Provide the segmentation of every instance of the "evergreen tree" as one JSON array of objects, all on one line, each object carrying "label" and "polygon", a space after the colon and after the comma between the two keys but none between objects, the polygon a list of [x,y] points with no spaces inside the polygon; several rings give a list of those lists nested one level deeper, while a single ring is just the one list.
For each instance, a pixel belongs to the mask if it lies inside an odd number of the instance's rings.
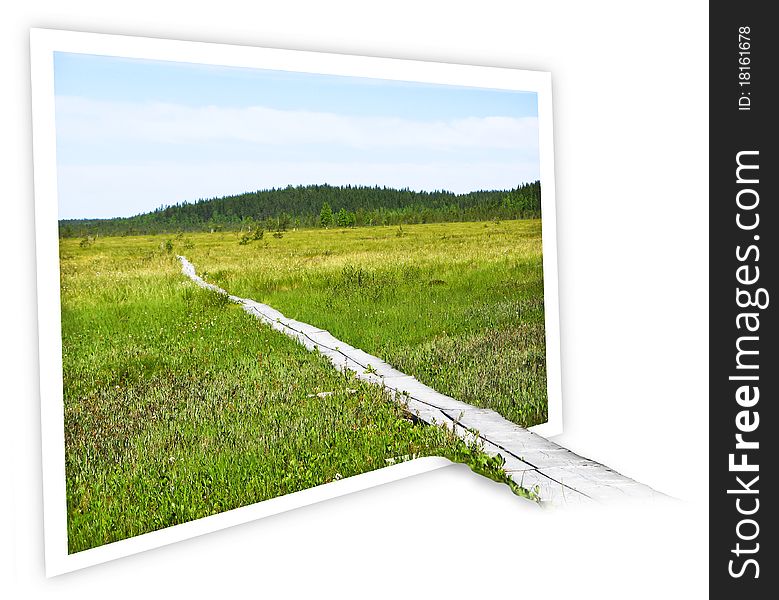
[{"label": "evergreen tree", "polygon": [[[385,187],[312,185],[259,190],[233,196],[203,199],[161,207],[151,212],[134,216],[110,219],[73,219],[59,221],[60,237],[80,237],[103,235],[142,235],[160,233],[208,231],[255,231],[259,228],[269,232],[280,232],[289,228],[372,226],[397,226],[402,224],[541,218],[541,183],[537,181],[506,190],[480,190],[459,194],[442,190],[414,192],[407,188],[397,189]],[[332,206],[338,206],[339,210],[334,215]]]},{"label": "evergreen tree", "polygon": [[333,222],[333,215],[332,210],[329,203],[325,201],[322,206],[320,213],[320,225],[325,228],[332,226]]},{"label": "evergreen tree", "polygon": [[345,228],[349,226],[349,218],[348,213],[345,208],[341,208],[337,214],[335,218],[337,226]]}]

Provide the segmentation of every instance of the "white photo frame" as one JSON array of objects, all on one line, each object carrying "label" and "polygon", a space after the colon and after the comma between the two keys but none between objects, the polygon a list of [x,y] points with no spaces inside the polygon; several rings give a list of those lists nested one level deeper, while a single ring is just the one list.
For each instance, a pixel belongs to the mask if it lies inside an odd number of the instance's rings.
[{"label": "white photo frame", "polygon": [[253,47],[41,29],[30,30],[38,301],[45,555],[46,573],[49,577],[185,539],[449,465],[447,459],[431,457],[410,461],[251,505],[69,555],[67,549],[64,419],[58,232],[58,208],[54,85],[54,52],[62,52],[359,77],[389,80],[535,92],[538,99],[540,177],[542,189],[542,232],[548,409],[549,421],[530,429],[546,438],[563,432],[553,140],[551,75],[544,72]]}]

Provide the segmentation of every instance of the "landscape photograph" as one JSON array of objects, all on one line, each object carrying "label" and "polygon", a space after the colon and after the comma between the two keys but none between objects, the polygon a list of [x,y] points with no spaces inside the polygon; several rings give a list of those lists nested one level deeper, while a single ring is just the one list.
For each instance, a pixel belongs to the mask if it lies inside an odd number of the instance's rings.
[{"label": "landscape photograph", "polygon": [[[529,441],[520,457],[501,441],[500,431],[523,432],[549,420],[538,93],[527,91],[55,52],[54,82],[68,553],[75,553],[423,457],[440,455],[513,490],[519,503],[543,501],[530,455],[539,449]],[[492,438],[482,435],[488,426],[500,427]]]}]

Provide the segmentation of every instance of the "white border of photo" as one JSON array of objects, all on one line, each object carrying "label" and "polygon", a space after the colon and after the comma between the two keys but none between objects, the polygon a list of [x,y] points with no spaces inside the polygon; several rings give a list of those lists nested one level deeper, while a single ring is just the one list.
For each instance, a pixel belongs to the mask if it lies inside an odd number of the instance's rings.
[{"label": "white border of photo", "polygon": [[442,458],[421,458],[222,513],[73,554],[67,552],[67,528],[58,227],[58,207],[54,89],[54,52],[63,52],[360,77],[461,86],[536,92],[538,97],[540,176],[542,190],[542,224],[548,407],[548,421],[530,429],[546,438],[562,433],[562,398],[551,83],[551,73],[534,71],[310,52],[43,29],[30,29],[37,270],[42,451],[44,498],[44,534],[46,575],[50,577],[289,510],[446,466],[452,463]]}]

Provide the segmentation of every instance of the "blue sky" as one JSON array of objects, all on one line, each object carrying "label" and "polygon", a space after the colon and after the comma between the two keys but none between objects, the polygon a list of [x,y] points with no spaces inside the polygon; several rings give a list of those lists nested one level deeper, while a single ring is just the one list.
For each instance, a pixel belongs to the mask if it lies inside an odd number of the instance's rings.
[{"label": "blue sky", "polygon": [[536,94],[416,83],[60,53],[55,53],[55,81],[58,181],[61,218],[129,216],[163,205],[273,187],[314,183],[378,185],[461,192],[477,189],[504,189],[539,178]]}]

